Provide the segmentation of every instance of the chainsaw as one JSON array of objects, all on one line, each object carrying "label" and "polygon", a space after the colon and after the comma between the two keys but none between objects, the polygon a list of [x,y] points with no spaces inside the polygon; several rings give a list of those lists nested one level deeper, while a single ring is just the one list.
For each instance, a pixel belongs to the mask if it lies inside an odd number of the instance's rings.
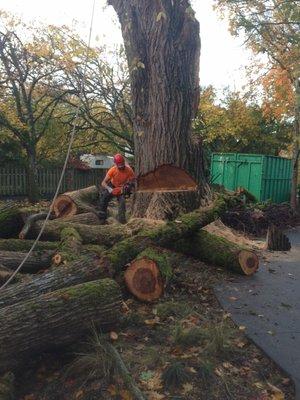
[{"label": "chainsaw", "polygon": [[127,182],[129,183],[125,183],[122,187],[119,187],[113,188],[112,193],[112,195],[116,196],[120,196],[122,195],[126,197],[126,198],[130,197],[135,186],[133,182]]}]

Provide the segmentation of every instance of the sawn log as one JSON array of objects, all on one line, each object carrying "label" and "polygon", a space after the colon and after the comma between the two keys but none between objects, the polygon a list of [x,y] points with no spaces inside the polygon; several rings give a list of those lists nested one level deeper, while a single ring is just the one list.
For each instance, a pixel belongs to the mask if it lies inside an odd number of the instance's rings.
[{"label": "sawn log", "polygon": [[14,370],[25,362],[27,358],[50,349],[68,345],[80,339],[90,331],[93,324],[104,331],[117,325],[120,319],[121,303],[121,297],[120,288],[114,280],[105,279],[82,284],[43,295],[31,300],[0,309],[0,373],[10,370]]}]

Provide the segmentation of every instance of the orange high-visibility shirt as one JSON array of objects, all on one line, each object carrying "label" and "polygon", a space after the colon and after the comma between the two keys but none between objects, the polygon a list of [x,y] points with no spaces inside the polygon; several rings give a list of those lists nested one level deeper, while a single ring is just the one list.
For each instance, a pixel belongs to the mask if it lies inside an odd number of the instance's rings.
[{"label": "orange high-visibility shirt", "polygon": [[134,172],[130,166],[126,165],[125,164],[125,168],[122,170],[119,169],[115,166],[114,166],[108,170],[107,175],[109,178],[114,187],[120,187],[122,186],[129,181],[135,178],[135,176]]}]

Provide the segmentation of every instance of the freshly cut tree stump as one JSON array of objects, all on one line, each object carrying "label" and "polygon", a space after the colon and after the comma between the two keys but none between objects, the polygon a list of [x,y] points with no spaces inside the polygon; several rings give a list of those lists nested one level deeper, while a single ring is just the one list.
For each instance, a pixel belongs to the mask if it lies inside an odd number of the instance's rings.
[{"label": "freshly cut tree stump", "polygon": [[273,224],[268,228],[267,234],[266,245],[266,249],[274,251],[288,251],[291,249],[291,245],[290,241],[286,235],[277,227]]},{"label": "freshly cut tree stump", "polygon": [[18,206],[14,203],[8,202],[8,203],[0,207],[0,238],[5,238],[16,237],[21,228],[23,224],[22,218],[20,214]]},{"label": "freshly cut tree stump", "polygon": [[119,323],[121,312],[121,290],[115,281],[108,279],[103,279],[71,287],[42,295],[26,302],[18,303],[0,310],[0,372],[14,370],[25,362],[28,357],[32,357],[38,353],[68,345],[80,339],[90,331],[93,324],[105,331],[114,327]]},{"label": "freshly cut tree stump", "polygon": [[231,270],[240,274],[247,275],[249,276],[254,274],[257,270],[259,266],[259,261],[258,257],[255,253],[225,239],[212,234],[204,230],[200,230],[196,235],[179,240],[173,243],[171,247],[183,253],[201,260],[209,264]]},{"label": "freshly cut tree stump", "polygon": [[57,218],[63,218],[73,216],[82,212],[87,211],[95,212],[94,206],[95,206],[98,200],[99,196],[99,192],[97,186],[92,186],[86,188],[75,191],[65,193],[57,197],[57,198],[53,206],[53,210]]},{"label": "freshly cut tree stump", "polygon": [[67,263],[78,259],[82,250],[82,241],[80,236],[74,228],[70,227],[68,228],[64,228],[61,232],[61,241],[58,249],[52,259],[54,265],[59,265],[62,263]]},{"label": "freshly cut tree stump", "polygon": [[193,178],[189,176],[187,172],[182,169],[175,166],[169,165],[162,165],[155,170],[139,177],[138,180],[138,190],[143,192],[148,191],[152,192],[159,191],[193,191],[197,189],[197,184]]},{"label": "freshly cut tree stump", "polygon": [[[9,251],[24,252],[28,252],[29,250],[32,246],[34,242],[33,240],[25,240],[10,238],[12,239],[1,239],[0,242],[0,251],[3,250]],[[59,244],[59,242],[52,242],[40,241],[36,244],[35,251],[52,250],[54,250],[58,248]]]},{"label": "freshly cut tree stump", "polygon": [[178,215],[190,212],[195,209],[195,204],[200,205],[200,196],[198,190],[177,190],[159,191],[161,190],[153,191],[139,191],[134,194],[134,200],[132,210],[132,215],[137,218],[142,218],[142,217],[150,219],[167,220],[174,220]]},{"label": "freshly cut tree stump", "polygon": [[[49,268],[51,266],[51,262],[53,255],[53,251],[49,251],[41,252],[34,251],[25,262],[20,272],[23,273],[35,273],[41,270]],[[0,251],[0,263],[10,270],[14,270],[18,267],[25,257],[27,253],[25,252]]]},{"label": "freshly cut tree stump", "polygon": [[196,182],[187,172],[180,168],[170,165],[162,165],[155,170],[139,177],[138,180],[138,191],[135,193],[132,212],[133,217],[143,217],[153,219],[171,220],[176,218],[180,214],[190,212],[200,205],[201,196]]},{"label": "freshly cut tree stump", "polygon": [[154,247],[149,247],[139,254],[137,258],[131,262],[129,267],[125,271],[124,277],[127,288],[130,292],[140,300],[150,302],[157,300],[162,296],[164,289],[165,282],[173,275],[173,268],[178,256],[174,253],[165,249]]}]

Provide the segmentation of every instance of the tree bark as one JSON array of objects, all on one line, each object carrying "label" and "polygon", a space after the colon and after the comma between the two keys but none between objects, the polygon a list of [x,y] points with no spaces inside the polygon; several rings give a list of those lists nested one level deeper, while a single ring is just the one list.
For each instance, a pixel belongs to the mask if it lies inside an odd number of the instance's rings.
[{"label": "tree bark", "polygon": [[96,207],[99,196],[99,191],[96,186],[93,186],[71,192],[68,192],[58,196],[53,206],[53,210],[57,218],[61,218],[70,217],[83,212],[91,212],[95,213],[96,211],[94,207]]},{"label": "tree bark", "polygon": [[204,230],[200,230],[196,235],[176,241],[170,247],[185,254],[196,258],[209,264],[234,271],[240,274],[247,275],[249,276],[254,274],[257,270],[259,266],[259,259],[255,253],[225,239],[212,234]]},{"label": "tree bark", "polygon": [[286,235],[282,232],[282,230],[277,227],[273,224],[268,228],[268,229],[266,241],[266,249],[273,251],[288,251],[291,249],[291,245],[290,241]]},{"label": "tree bark", "polygon": [[8,203],[0,207],[0,238],[8,238],[16,236],[22,227],[23,223],[18,207],[13,203],[8,202]]},{"label": "tree bark", "polygon": [[94,322],[102,331],[114,327],[120,321],[121,301],[121,295],[120,290],[116,282],[109,279],[104,279],[75,286],[39,296],[31,301],[16,304],[0,310],[0,371],[13,370],[25,362],[27,358],[46,350],[68,345],[80,339],[90,331]]},{"label": "tree bark", "polygon": [[82,250],[82,240],[78,232],[74,228],[70,227],[71,228],[64,228],[61,232],[61,241],[59,245],[58,249],[52,259],[53,263],[56,265],[65,264],[78,259]]},{"label": "tree bark", "polygon": [[0,292],[0,308],[2,308],[17,303],[24,302],[37,297],[42,294],[55,291],[64,288],[107,277],[109,274],[106,270],[101,267],[98,259],[94,256],[83,256],[75,262],[71,263],[64,267],[54,268],[44,274],[33,276],[30,282],[22,282],[14,284],[13,287],[7,287]]},{"label": "tree bark", "polygon": [[[75,224],[56,219],[52,221],[47,222],[45,229],[42,235],[42,240],[55,241],[59,241],[62,229],[72,227],[77,231],[82,239],[83,244],[93,244],[104,245],[110,247],[119,241],[125,238],[136,234],[144,228],[151,226],[151,222],[144,220],[136,220],[135,222],[120,226],[121,225],[108,225],[90,226],[82,224]],[[36,222],[28,236],[35,239],[41,228],[42,222]]]},{"label": "tree bark", "polygon": [[[199,67],[200,47],[199,24],[188,0],[172,2],[168,0],[157,1],[149,0],[144,1],[134,0],[108,0],[116,11],[120,20],[130,74],[134,127],[135,166],[136,173],[140,177],[156,171],[161,166],[175,166],[185,171],[197,180],[199,193],[198,200],[194,205],[194,209],[199,206],[201,198],[206,198],[208,189],[204,173],[203,159],[201,143],[193,143],[191,135],[191,123],[198,109],[199,97]],[[143,201],[137,192],[135,197],[136,209],[142,206]]]},{"label": "tree bark", "polygon": [[[35,222],[39,221],[40,220],[45,220],[47,216],[48,213],[46,212],[39,212],[41,213],[33,214],[31,215],[26,218],[26,221],[20,233],[19,234],[19,239],[25,239]],[[52,215],[50,215],[50,220],[54,218],[54,216]]]},{"label": "tree bark", "polygon": [[30,148],[26,147],[27,159],[26,173],[27,177],[27,193],[29,202],[34,203],[35,203],[39,200],[40,196],[40,195],[37,176],[38,175],[36,157],[36,152],[35,148]]},{"label": "tree bark", "polygon": [[[53,251],[46,251],[42,252],[34,251],[25,262],[20,272],[23,273],[35,273],[41,270],[49,268],[51,266]],[[0,262],[7,268],[11,270],[15,270],[21,263],[27,254],[27,253],[23,252],[7,251],[0,251]]]}]

